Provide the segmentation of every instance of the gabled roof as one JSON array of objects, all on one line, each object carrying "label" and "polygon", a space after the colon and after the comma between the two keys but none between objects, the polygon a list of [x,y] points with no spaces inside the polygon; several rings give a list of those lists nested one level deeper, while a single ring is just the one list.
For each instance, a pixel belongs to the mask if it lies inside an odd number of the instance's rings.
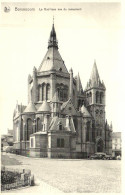
[{"label": "gabled roof", "polygon": [[68,73],[68,71],[60,54],[58,50],[58,42],[56,38],[56,34],[54,26],[54,25],[53,23],[51,34],[50,32],[50,36],[48,44],[48,50],[38,70],[38,72],[41,72],[54,70],[65,73]]},{"label": "gabled roof", "polygon": [[33,102],[31,100],[28,105],[24,111],[24,113],[35,113],[37,111],[35,106]]},{"label": "gabled roof", "polygon": [[76,110],[70,98],[68,101],[63,103],[61,107],[61,111],[64,112],[66,113],[64,114],[69,114],[70,112],[71,115],[75,115],[77,111]]},{"label": "gabled roof", "polygon": [[43,101],[42,105],[39,107],[38,112],[50,112],[50,107],[48,102],[47,101]]},{"label": "gabled roof", "polygon": [[82,113],[84,117],[91,117],[91,116],[87,109],[83,104],[81,108],[81,113]]},{"label": "gabled roof", "polygon": [[57,117],[53,117],[49,127],[50,130],[59,130],[59,124],[62,124],[63,130],[66,130],[66,126],[65,128],[66,124],[65,118],[60,118],[56,116]]},{"label": "gabled roof", "polygon": [[26,108],[27,107],[21,104],[19,105],[17,102],[16,108],[14,110],[13,117],[17,117],[22,113],[23,113]]},{"label": "gabled roof", "polygon": [[68,117],[64,118],[60,118],[56,116],[57,117],[53,117],[49,127],[50,132],[51,131],[58,131],[59,130],[59,126],[61,123],[62,127],[62,130],[75,132],[75,131],[74,123],[71,117],[70,120],[70,126],[68,122]]}]

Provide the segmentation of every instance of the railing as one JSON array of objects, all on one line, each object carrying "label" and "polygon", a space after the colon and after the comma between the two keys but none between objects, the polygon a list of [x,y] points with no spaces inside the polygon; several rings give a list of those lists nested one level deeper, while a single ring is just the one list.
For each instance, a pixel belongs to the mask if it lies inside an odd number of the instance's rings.
[{"label": "railing", "polygon": [[9,190],[18,188],[27,186],[30,185],[28,186],[34,185],[34,177],[35,176],[31,175],[31,171],[28,169],[15,169],[9,168],[2,166],[1,168],[1,172],[2,171],[6,172],[4,173],[9,172],[18,173],[21,175],[17,178],[16,178],[14,183],[6,184],[2,184],[2,180],[1,183],[1,191]]}]

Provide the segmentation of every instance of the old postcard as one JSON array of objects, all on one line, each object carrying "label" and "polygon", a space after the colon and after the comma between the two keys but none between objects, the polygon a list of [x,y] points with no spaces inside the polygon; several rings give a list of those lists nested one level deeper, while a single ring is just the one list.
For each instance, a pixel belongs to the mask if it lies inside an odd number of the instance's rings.
[{"label": "old postcard", "polygon": [[124,50],[124,38],[123,9],[121,1],[97,1],[65,2],[9,2],[1,2],[0,51],[1,75],[0,79],[1,87],[1,93],[0,100],[2,104],[0,109],[1,123],[0,129],[1,133],[1,192],[8,193],[42,193],[46,194],[51,193],[55,194],[64,193],[123,193],[122,181],[124,168],[122,164],[124,156],[123,151],[124,145],[123,141],[124,101]]}]

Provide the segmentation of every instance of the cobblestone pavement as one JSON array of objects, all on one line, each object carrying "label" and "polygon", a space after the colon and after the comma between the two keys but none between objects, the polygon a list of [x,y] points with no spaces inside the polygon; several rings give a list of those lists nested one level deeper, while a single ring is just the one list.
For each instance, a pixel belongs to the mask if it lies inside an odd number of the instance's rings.
[{"label": "cobblestone pavement", "polygon": [[[63,191],[61,192],[93,193],[120,193],[121,191],[121,161],[105,160],[82,160],[76,159],[72,160],[68,159],[48,159],[30,158],[12,154],[8,154],[11,159],[15,159],[22,163],[22,165],[11,165],[8,167],[22,168],[26,168],[31,169],[32,172],[39,183],[40,185],[33,187],[25,189],[20,190],[16,190],[16,192],[30,192],[32,188],[32,192],[41,192],[41,190],[45,189],[51,192],[56,193],[56,189],[57,189],[57,193]],[[49,185],[50,187],[50,191],[49,189]]]}]

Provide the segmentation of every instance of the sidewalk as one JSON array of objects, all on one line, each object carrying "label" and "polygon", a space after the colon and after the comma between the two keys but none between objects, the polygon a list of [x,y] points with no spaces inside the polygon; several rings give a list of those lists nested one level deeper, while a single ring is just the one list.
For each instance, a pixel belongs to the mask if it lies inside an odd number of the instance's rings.
[{"label": "sidewalk", "polygon": [[17,193],[35,193],[50,194],[48,193],[53,194],[57,194],[64,193],[62,192],[56,188],[53,187],[42,181],[37,180],[35,183],[37,184],[34,186],[30,186],[22,188],[11,190],[4,191],[1,193],[14,193],[12,194]]}]

